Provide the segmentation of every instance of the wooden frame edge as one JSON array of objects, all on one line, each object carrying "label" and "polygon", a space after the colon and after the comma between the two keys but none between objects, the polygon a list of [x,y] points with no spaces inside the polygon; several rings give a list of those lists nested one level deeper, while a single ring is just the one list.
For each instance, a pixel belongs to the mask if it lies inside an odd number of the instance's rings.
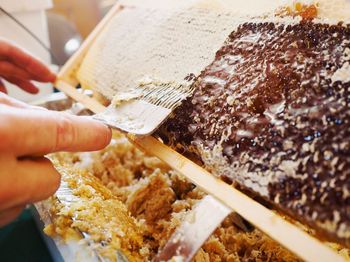
[{"label": "wooden frame edge", "polygon": [[[262,231],[306,261],[346,261],[343,257],[317,239],[308,234],[270,210],[233,187],[216,178],[207,171],[165,145],[153,137],[139,137],[129,134],[128,139],[146,152],[157,157],[179,172],[206,192],[212,195],[220,201],[234,210]],[[69,60],[62,68],[59,73],[55,86],[60,90],[95,113],[103,111],[105,107],[97,101],[79,92],[75,87],[78,83],[77,79],[72,75],[81,62],[83,58],[94,41],[117,12],[121,11],[123,6],[116,4],[98,25],[84,42],[82,46]]]}]

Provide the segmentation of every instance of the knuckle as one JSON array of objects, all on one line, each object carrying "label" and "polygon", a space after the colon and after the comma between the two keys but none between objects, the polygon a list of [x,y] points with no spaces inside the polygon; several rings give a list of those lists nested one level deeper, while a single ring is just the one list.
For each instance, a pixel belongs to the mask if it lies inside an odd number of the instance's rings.
[{"label": "knuckle", "polygon": [[69,145],[73,144],[76,138],[76,131],[74,123],[68,115],[63,113],[59,113],[59,118],[56,125],[56,141],[55,150],[65,150]]}]

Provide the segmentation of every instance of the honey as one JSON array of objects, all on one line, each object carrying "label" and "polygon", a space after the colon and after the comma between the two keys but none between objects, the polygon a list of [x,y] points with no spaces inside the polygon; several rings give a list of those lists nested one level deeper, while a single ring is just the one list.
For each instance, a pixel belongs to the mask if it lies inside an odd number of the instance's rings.
[{"label": "honey", "polygon": [[[171,119],[163,126],[159,134],[169,145],[192,153],[198,161],[203,163],[210,172],[245,187],[251,192],[265,198],[289,214],[318,228],[320,235],[350,243],[350,219],[347,209],[350,199],[350,153],[349,74],[350,26],[341,24],[331,25],[303,21],[288,24],[268,22],[242,24],[229,37],[217,53],[214,61],[204,69],[195,82],[196,89],[193,95],[178,108]],[[313,8],[296,5],[294,9],[304,13],[305,17],[314,16]]]}]

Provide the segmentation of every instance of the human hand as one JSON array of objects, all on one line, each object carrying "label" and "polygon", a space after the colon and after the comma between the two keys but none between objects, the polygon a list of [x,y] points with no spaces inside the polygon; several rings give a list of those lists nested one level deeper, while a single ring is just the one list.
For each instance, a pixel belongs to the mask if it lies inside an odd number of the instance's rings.
[{"label": "human hand", "polygon": [[35,94],[39,91],[37,87],[31,83],[31,80],[42,82],[54,82],[56,77],[44,64],[37,59],[33,57],[17,47],[7,42],[0,39],[0,92],[7,93],[6,87],[1,79],[4,79],[11,83],[16,85],[25,91],[29,93]]},{"label": "human hand", "polygon": [[33,203],[46,198],[53,194],[58,188],[60,181],[60,176],[49,160],[42,156],[48,153],[59,151],[88,151],[101,149],[109,143],[111,138],[111,132],[109,128],[104,125],[84,117],[75,116],[64,113],[51,111],[37,107],[31,106],[11,98],[4,94],[0,93],[0,206],[0,226],[4,225],[16,218],[26,204]]}]

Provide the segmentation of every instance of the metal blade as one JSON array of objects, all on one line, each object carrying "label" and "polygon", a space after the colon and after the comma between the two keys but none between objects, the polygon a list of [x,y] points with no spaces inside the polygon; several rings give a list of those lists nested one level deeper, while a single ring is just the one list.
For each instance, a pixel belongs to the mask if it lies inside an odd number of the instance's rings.
[{"label": "metal blade", "polygon": [[190,261],[196,253],[214,231],[232,211],[232,210],[211,196],[205,196],[185,218],[180,226],[173,234],[168,242],[163,249],[153,260],[153,262],[167,261],[173,258],[181,258],[183,262]]},{"label": "metal blade", "polygon": [[138,135],[149,135],[153,133],[167,118],[170,114],[172,110],[159,106],[157,106],[141,100],[131,100],[133,101],[128,101],[117,107],[112,105],[110,105],[104,112],[91,116],[96,120],[101,121],[112,128],[116,128],[120,130],[128,133],[132,133]]}]

